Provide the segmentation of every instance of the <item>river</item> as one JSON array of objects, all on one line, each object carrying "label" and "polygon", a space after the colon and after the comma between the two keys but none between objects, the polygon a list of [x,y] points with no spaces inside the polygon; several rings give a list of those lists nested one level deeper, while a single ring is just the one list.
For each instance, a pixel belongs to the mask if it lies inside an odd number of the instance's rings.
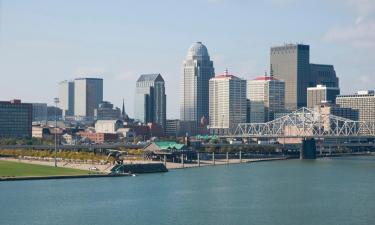
[{"label": "river", "polygon": [[273,224],[292,225],[354,225],[375,224],[375,157],[350,157],[346,158],[320,159],[311,161],[289,160],[185,169],[173,170],[167,173],[140,175],[136,177],[97,178],[83,179],[45,180],[0,182],[0,224],[9,225],[66,225],[81,225],[85,224],[96,225],[115,225],[119,224],[134,225],[138,224],[147,225],[169,224],[174,225],[205,225],[210,224],[221,225],[244,224],[269,225]]}]

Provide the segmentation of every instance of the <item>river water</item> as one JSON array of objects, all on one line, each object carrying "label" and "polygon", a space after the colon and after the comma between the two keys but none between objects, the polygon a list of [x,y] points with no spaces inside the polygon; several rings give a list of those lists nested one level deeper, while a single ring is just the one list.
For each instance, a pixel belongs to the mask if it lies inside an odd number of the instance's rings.
[{"label": "river water", "polygon": [[127,177],[80,179],[25,181],[0,182],[0,225],[41,225],[80,225],[84,224],[97,225],[112,224],[141,225],[158,224],[185,225],[195,224],[204,225],[260,224],[311,225],[354,225],[375,224],[375,157],[354,157],[350,158],[321,159],[310,161],[290,160],[186,169],[174,170],[167,173],[141,175],[136,177]]}]

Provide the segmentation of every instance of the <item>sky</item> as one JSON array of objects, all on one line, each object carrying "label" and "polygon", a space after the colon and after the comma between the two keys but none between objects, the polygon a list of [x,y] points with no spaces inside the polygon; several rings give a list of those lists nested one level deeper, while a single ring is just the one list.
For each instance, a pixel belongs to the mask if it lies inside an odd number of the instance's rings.
[{"label": "sky", "polygon": [[179,118],[180,82],[182,75],[182,63],[191,44],[199,40],[207,46],[217,74],[222,73],[227,67],[230,73],[245,79],[252,79],[269,71],[269,57],[270,47],[287,43],[302,43],[310,45],[310,59],[311,63],[333,64],[339,78],[342,93],[352,93],[358,90],[375,89],[375,0],[237,0],[162,0],[154,1],[139,0],[135,1],[127,0],[0,0],[0,100],[20,99],[24,102],[43,102],[51,104],[58,93],[58,82],[79,77],[100,77],[104,79],[104,100],[110,101],[120,108],[124,97],[127,114],[133,117],[135,84],[139,75],[147,73],[161,73],[166,82],[167,106],[167,119]]}]

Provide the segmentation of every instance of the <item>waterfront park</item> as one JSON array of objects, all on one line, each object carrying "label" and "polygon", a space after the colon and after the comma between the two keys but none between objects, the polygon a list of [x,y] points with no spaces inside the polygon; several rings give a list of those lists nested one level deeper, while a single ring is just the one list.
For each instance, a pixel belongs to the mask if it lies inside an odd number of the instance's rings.
[{"label": "waterfront park", "polygon": [[44,165],[39,165],[19,162],[5,161],[0,161],[0,177],[23,177],[46,176],[62,176],[85,175],[89,174],[89,171],[80,170],[78,169],[66,168],[56,167]]}]

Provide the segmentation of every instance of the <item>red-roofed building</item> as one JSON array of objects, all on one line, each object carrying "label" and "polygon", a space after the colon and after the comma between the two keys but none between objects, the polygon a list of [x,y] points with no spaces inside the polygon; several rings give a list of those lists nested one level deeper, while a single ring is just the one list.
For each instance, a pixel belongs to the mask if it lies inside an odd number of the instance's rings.
[{"label": "red-roofed building", "polygon": [[246,99],[246,80],[245,80],[229,74],[227,70],[224,74],[217,75],[216,77],[210,79],[209,84],[209,129],[211,134],[228,134],[237,127],[238,123],[242,123],[246,122],[246,110],[247,106]]}]

